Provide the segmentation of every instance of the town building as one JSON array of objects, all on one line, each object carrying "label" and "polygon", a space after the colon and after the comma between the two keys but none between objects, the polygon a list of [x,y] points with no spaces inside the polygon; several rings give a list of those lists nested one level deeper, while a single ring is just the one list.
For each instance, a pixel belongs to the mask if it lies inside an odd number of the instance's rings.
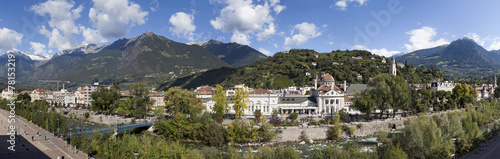
[{"label": "town building", "polygon": [[430,88],[434,91],[441,91],[441,90],[445,91],[449,91],[451,92],[455,86],[455,83],[453,82],[446,81],[444,82],[433,82],[432,81],[431,86]]},{"label": "town building", "polygon": [[149,96],[153,104],[153,109],[159,106],[165,106],[164,97],[163,98],[164,93],[162,92],[151,92],[150,91]]},{"label": "town building", "polygon": [[31,102],[44,100],[46,99],[48,94],[47,91],[44,90],[40,88],[38,88],[36,89],[29,93],[29,94],[31,98]]},{"label": "town building", "polygon": [[17,91],[13,89],[9,91],[9,89],[7,88],[3,90],[2,93],[2,98],[8,100],[15,100],[17,97]]},{"label": "town building", "polygon": [[[320,86],[315,85],[315,87],[300,87],[292,86],[286,89],[276,90],[267,90],[259,88],[254,90],[243,85],[236,85],[225,90],[229,102],[228,107],[229,109],[228,114],[234,114],[233,105],[234,105],[231,100],[231,95],[234,94],[236,89],[241,88],[249,91],[249,99],[247,104],[248,108],[244,110],[245,116],[253,116],[253,112],[260,109],[263,115],[271,115],[274,110],[281,114],[288,114],[292,113],[305,114],[319,114],[323,113],[332,115],[342,109],[349,110],[344,104],[352,104],[351,100],[345,101],[345,96],[343,90],[336,86],[333,76],[321,72],[317,74],[316,82],[320,78]],[[215,102],[211,99],[215,92],[215,88],[210,86],[200,86],[195,91],[196,97],[202,99],[202,102],[206,107],[205,111],[212,112]]]}]

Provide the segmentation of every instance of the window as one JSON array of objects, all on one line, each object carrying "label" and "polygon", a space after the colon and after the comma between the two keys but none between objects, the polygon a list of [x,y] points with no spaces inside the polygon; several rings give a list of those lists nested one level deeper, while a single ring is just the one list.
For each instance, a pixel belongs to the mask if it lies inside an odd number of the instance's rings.
[{"label": "window", "polygon": [[328,100],[325,100],[325,104],[329,104]]},{"label": "window", "polygon": [[285,99],[282,99],[282,101],[285,101]]},{"label": "window", "polygon": [[291,100],[292,101],[294,101],[293,97]]},{"label": "window", "polygon": [[290,101],[290,99],[286,99],[286,101]]}]

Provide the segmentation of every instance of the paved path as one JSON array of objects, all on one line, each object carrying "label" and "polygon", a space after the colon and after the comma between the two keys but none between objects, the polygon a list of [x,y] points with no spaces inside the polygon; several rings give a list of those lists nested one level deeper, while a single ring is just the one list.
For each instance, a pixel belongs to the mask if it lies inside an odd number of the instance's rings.
[{"label": "paved path", "polygon": [[[88,159],[87,154],[81,152],[75,153],[75,148],[70,148],[66,142],[59,138],[54,137],[54,135],[30,122],[20,116],[16,115],[16,119],[15,126],[20,129],[18,134],[23,137],[33,145],[34,145],[40,150],[44,153],[51,158],[56,158],[59,156],[64,156],[65,159]],[[0,108],[0,121],[1,119],[0,128],[1,126],[0,134],[7,134],[7,129],[3,129],[10,125],[7,121],[8,112]],[[36,136],[36,132],[38,132],[43,135],[43,136],[37,137],[35,141],[31,141],[31,137],[32,135]],[[48,140],[44,140],[45,135],[47,135]],[[25,129],[28,135],[24,134]]]},{"label": "paved path", "polygon": [[495,159],[500,158],[500,134],[499,134],[486,142],[482,151],[478,148],[475,149],[470,152],[464,156],[464,158],[469,159]]}]

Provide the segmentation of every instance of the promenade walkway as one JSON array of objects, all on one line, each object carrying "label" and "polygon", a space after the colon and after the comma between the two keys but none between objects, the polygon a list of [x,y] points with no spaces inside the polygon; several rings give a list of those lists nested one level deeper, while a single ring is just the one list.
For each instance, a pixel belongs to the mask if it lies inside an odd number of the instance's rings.
[{"label": "promenade walkway", "polygon": [[[19,128],[18,135],[23,137],[27,141],[28,141],[46,155],[51,158],[56,158],[62,156],[66,159],[88,159],[88,154],[81,152],[76,152],[75,147],[71,148],[66,142],[61,139],[54,136],[54,135],[30,122],[20,116],[16,116],[16,120],[15,125],[17,130]],[[0,134],[6,136],[9,124],[7,121],[8,112],[0,108],[0,121],[1,119],[0,128]],[[43,136],[36,137],[36,141],[32,141],[31,137],[36,135],[37,131]],[[16,148],[20,148],[21,145],[16,144]],[[44,139],[45,135],[47,136],[48,140]],[[24,134],[24,131],[26,131],[27,135]]]},{"label": "promenade walkway", "polygon": [[483,145],[482,151],[479,147],[473,150],[464,156],[463,157],[463,158],[468,159],[495,159],[500,158],[500,134],[485,142]]}]

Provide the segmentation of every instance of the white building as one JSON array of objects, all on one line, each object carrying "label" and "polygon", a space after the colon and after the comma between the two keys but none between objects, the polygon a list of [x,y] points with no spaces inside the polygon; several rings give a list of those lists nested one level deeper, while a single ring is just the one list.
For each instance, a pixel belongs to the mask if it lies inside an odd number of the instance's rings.
[{"label": "white building", "polygon": [[318,108],[316,113],[321,113],[323,112],[327,114],[332,114],[341,110],[342,109],[346,109],[344,106],[344,93],[341,89],[336,86],[335,87],[335,82],[334,77],[328,74],[325,74],[320,77],[321,79],[321,84],[316,90],[315,89],[311,95],[316,98],[317,106]]},{"label": "white building", "polygon": [[8,100],[15,100],[17,97],[17,91],[13,89],[10,92],[7,88],[3,90],[2,93],[2,98]]},{"label": "white building", "polygon": [[455,83],[454,82],[450,82],[446,81],[444,82],[432,82],[431,85],[431,89],[434,91],[441,91],[439,90],[449,91],[451,92],[455,86]]},{"label": "white building", "polygon": [[29,94],[31,98],[31,102],[45,100],[47,97],[48,93],[44,90],[40,88],[34,90]]},{"label": "white building", "polygon": [[98,91],[99,88],[102,87],[108,89],[112,87],[108,85],[101,85],[97,82],[93,84],[84,85],[86,86],[77,88],[77,90],[74,95],[77,99],[75,102],[75,104],[77,104],[82,105],[87,107],[91,105],[92,100],[91,95],[92,93]]},{"label": "white building", "polygon": [[[228,114],[235,114],[234,110],[232,110],[233,104],[231,100],[231,96],[237,88],[243,88],[249,90],[249,101],[247,104],[248,108],[244,111],[246,116],[253,116],[253,112],[258,109],[260,109],[263,115],[271,115],[274,109],[281,114],[288,114],[292,113],[305,114],[319,114],[323,112],[326,114],[332,114],[343,109],[349,110],[346,106],[345,96],[343,92],[339,87],[335,86],[335,82],[332,76],[323,73],[321,77],[321,85],[318,89],[307,87],[302,88],[293,86],[279,91],[273,91],[261,89],[252,90],[242,85],[237,85],[226,90],[226,94],[229,102],[228,106],[229,110]],[[213,106],[215,104],[212,97],[215,92],[215,88],[208,86],[201,86],[196,89],[195,93],[198,98],[201,98],[203,103],[206,107],[206,111],[212,112]],[[310,95],[305,95],[305,91],[310,91]],[[350,99],[346,104],[351,104]]]}]

